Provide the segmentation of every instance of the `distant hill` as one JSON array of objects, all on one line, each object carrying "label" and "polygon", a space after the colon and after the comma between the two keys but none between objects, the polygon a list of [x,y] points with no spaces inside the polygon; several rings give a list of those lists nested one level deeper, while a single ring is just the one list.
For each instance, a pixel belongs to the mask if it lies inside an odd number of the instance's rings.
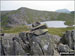
[{"label": "distant hill", "polygon": [[63,13],[69,13],[71,12],[67,9],[58,9],[60,10],[56,10],[56,12]]},{"label": "distant hill", "polygon": [[74,14],[72,13],[66,14],[68,13],[61,13],[49,11],[40,11],[27,8],[21,7],[23,8],[16,9],[18,10],[6,11],[1,11],[1,23],[2,27],[11,27],[9,26],[13,27],[23,25],[29,24],[37,21],[43,21],[41,22],[46,21],[47,21],[50,20],[48,21],[55,20],[59,20],[66,21],[65,25],[66,24],[69,25],[73,25],[74,23]]},{"label": "distant hill", "polygon": [[73,13],[74,15],[75,11],[71,11],[72,15]]}]

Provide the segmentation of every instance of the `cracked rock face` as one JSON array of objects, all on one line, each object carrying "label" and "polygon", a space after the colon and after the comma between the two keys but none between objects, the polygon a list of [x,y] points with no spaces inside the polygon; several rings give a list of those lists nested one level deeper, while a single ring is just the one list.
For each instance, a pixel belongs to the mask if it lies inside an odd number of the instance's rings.
[{"label": "cracked rock face", "polygon": [[68,45],[65,45],[61,43],[58,45],[58,51],[61,52],[68,52],[70,49]]},{"label": "cracked rock face", "polygon": [[67,44],[70,48],[74,50],[75,48],[75,30],[71,30],[73,31],[66,31],[66,32],[63,36],[60,41],[64,44]]},{"label": "cracked rock face", "polygon": [[[54,49],[51,38],[49,36],[47,32],[45,35],[35,36],[33,37],[33,40],[36,44],[33,44],[32,49],[34,51],[34,54],[36,52],[36,54],[40,54],[38,52],[41,52],[39,50],[41,49],[43,55],[53,55],[54,54]],[[39,48],[37,46],[39,46]],[[41,48],[39,49],[39,48]]]},{"label": "cracked rock face", "polygon": [[5,55],[53,55],[54,53],[54,49],[51,39],[48,34],[49,33],[47,33],[43,35],[35,36],[34,34],[28,33],[20,33],[19,36],[18,36],[8,39],[3,38],[2,41],[2,46],[3,44],[2,49],[2,50]]},{"label": "cracked rock face", "polygon": [[[6,36],[8,35],[7,33],[3,38],[2,36],[2,43],[0,40],[0,46],[1,44],[0,49],[2,50],[0,54],[7,55],[53,55],[57,56],[54,54],[58,54],[56,55],[59,56],[61,55],[58,53],[62,52],[66,52],[70,50],[70,46],[68,45],[70,45],[69,41],[73,42],[72,43],[71,47],[74,48],[74,42],[71,41],[74,41],[75,36],[74,38],[75,34],[74,36],[74,31],[70,31],[70,33],[67,32],[69,32],[68,30],[65,34],[65,39],[63,36],[61,39],[58,37],[54,35],[54,36],[51,35],[46,32],[45,34],[39,35],[37,36],[32,33],[24,32],[18,34],[20,35],[16,35],[16,36],[12,34],[9,34],[9,35],[10,36]],[[57,43],[63,40],[64,42],[61,42],[58,46]],[[56,51],[54,44],[55,46],[56,44],[57,49]],[[69,34],[70,37],[68,37],[68,35]],[[66,40],[68,42],[65,42]],[[69,39],[70,38],[71,36],[71,39]],[[68,40],[66,39],[68,38]]]}]

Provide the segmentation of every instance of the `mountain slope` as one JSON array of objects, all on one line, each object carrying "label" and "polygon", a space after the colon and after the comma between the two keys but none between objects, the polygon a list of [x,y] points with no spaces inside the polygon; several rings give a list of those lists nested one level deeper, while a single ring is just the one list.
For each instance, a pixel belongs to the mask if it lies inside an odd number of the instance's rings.
[{"label": "mountain slope", "polygon": [[1,23],[2,27],[7,27],[12,26],[13,27],[23,25],[32,23],[38,21],[46,21],[51,20],[49,21],[54,20],[63,20],[67,22],[65,24],[69,25],[73,25],[74,23],[74,14],[70,13],[71,14],[64,13],[60,13],[48,11],[40,11],[34,10],[27,8],[21,7],[23,8],[19,8],[19,9],[7,12],[1,11]]},{"label": "mountain slope", "polygon": [[67,9],[58,9],[60,10],[56,10],[56,12],[63,13],[69,13],[71,12]]}]

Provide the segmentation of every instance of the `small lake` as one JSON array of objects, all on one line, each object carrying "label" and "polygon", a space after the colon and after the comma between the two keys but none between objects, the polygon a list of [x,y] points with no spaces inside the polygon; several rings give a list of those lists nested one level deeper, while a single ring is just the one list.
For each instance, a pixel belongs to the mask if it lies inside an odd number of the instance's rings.
[{"label": "small lake", "polygon": [[[70,27],[70,26],[63,24],[66,22],[64,21],[44,21],[46,22],[41,22],[41,24],[46,24],[48,28],[63,28]],[[28,24],[26,25],[31,26],[33,24]],[[73,27],[75,26],[74,24]]]},{"label": "small lake", "polygon": [[47,21],[45,22],[41,22],[41,24],[45,24],[50,28],[65,28],[69,26],[64,24],[66,22],[64,21]]},{"label": "small lake", "polygon": [[73,26],[75,26],[74,24]]}]

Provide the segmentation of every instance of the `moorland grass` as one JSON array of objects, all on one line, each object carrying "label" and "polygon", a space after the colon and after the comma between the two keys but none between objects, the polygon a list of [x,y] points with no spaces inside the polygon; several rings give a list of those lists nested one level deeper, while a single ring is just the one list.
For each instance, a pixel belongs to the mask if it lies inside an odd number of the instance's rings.
[{"label": "moorland grass", "polygon": [[19,26],[21,27],[17,27],[8,29],[5,29],[1,32],[4,33],[17,33],[21,32],[26,31],[28,30],[27,26]]},{"label": "moorland grass", "polygon": [[[48,28],[48,32],[51,34],[61,36],[68,30],[73,30],[75,28],[73,27],[68,27],[66,28]],[[17,27],[8,29],[5,29],[1,32],[6,33],[17,33],[26,31],[30,31],[29,30],[27,26],[19,26],[21,27]]]},{"label": "moorland grass", "polygon": [[67,30],[73,30],[75,28],[73,27],[68,27],[66,28],[48,28],[48,31],[50,34],[62,36]]}]

